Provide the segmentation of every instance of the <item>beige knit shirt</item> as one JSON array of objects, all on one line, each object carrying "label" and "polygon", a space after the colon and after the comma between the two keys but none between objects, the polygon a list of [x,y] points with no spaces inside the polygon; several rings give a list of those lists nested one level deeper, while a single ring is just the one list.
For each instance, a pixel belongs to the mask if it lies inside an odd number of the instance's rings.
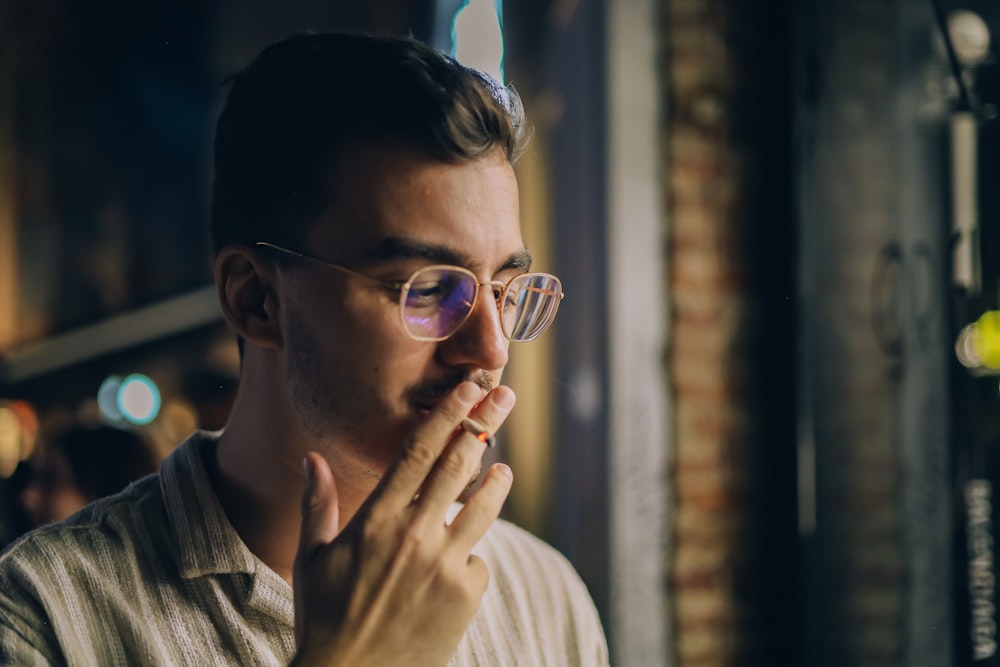
[{"label": "beige knit shirt", "polygon": [[[285,665],[295,651],[292,587],[251,553],[226,519],[209,482],[204,462],[205,449],[215,447],[215,436],[200,431],[187,440],[164,462],[159,475],[147,477],[119,494],[99,501],[66,521],[29,533],[0,553],[0,665],[62,664],[88,666],[135,665]],[[486,561],[492,576],[481,605],[449,666],[607,666],[607,647],[596,610],[582,582],[561,554],[512,524],[498,521],[474,550]]]}]

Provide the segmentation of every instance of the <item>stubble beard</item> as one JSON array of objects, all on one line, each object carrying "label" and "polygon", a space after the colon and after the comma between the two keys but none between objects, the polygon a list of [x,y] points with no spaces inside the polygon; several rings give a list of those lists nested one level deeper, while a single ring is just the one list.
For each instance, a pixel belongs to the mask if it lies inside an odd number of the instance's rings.
[{"label": "stubble beard", "polygon": [[[288,329],[287,343],[290,351],[287,378],[292,386],[293,404],[305,431],[323,446],[317,448],[329,458],[341,455],[333,441],[349,443],[356,453],[370,461],[369,476],[380,477],[388,463],[405,443],[405,434],[397,443],[377,443],[378,436],[371,431],[371,424],[386,424],[390,416],[389,411],[375,397],[362,395],[349,382],[330,380],[344,377],[335,362],[323,354],[320,342],[298,323],[293,323]],[[496,386],[494,376],[482,371],[472,378],[458,372],[450,377],[414,386],[408,393],[408,398],[416,405],[435,403],[465,380],[471,380],[488,392]],[[474,486],[479,476],[479,471],[469,482],[468,490]]]},{"label": "stubble beard", "polygon": [[292,386],[293,403],[302,424],[307,433],[318,441],[326,443],[335,438],[341,438],[360,443],[366,438],[365,424],[377,419],[377,404],[361,396],[344,382],[335,381],[342,373],[334,361],[325,356],[319,343],[304,327],[296,323],[288,328],[288,344],[290,352],[287,378]]}]

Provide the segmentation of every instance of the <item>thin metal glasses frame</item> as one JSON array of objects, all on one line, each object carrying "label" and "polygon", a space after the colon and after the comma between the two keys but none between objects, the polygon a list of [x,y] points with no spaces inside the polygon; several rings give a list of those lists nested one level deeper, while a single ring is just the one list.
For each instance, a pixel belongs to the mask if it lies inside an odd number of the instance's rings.
[{"label": "thin metal glasses frame", "polygon": [[[471,315],[479,298],[479,288],[486,286],[499,289],[495,301],[502,330],[506,338],[513,342],[527,342],[536,338],[550,326],[555,317],[555,310],[549,316],[549,321],[543,330],[528,338],[522,339],[512,338],[505,322],[502,305],[511,284],[515,281],[539,277],[553,281],[558,288],[559,302],[565,297],[560,280],[554,275],[541,272],[532,272],[520,274],[505,282],[499,281],[480,282],[473,272],[461,266],[449,265],[434,265],[422,267],[414,272],[404,281],[394,281],[381,279],[343,266],[315,256],[268,242],[258,241],[253,245],[273,250],[319,264],[326,267],[380,284],[388,289],[399,292],[398,310],[404,331],[414,340],[429,342],[439,342],[447,339],[456,333]],[[406,298],[415,277],[421,273],[436,269],[452,271],[470,276],[476,287],[468,310],[446,335],[433,337],[421,335],[413,332],[408,325],[406,319]],[[555,292],[542,290],[554,297]]]}]

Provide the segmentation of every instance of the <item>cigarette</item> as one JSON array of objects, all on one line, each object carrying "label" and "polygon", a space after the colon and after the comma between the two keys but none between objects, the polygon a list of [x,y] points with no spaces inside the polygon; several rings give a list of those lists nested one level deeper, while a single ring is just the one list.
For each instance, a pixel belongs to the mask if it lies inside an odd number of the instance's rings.
[{"label": "cigarette", "polygon": [[484,425],[467,416],[461,423],[463,429],[473,435],[479,440],[484,443],[489,447],[494,447],[496,443],[495,438],[485,427]]}]

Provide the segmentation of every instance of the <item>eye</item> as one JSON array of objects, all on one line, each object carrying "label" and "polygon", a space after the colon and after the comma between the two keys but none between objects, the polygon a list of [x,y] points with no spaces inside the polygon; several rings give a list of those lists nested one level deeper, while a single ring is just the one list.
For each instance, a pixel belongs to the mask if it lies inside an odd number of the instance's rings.
[{"label": "eye", "polygon": [[411,284],[408,291],[406,301],[408,307],[428,307],[435,306],[441,303],[447,295],[454,287],[448,288],[445,280],[439,279],[425,279]]},{"label": "eye", "polygon": [[[493,293],[495,301],[504,308],[517,307],[523,299],[524,280],[518,279],[526,274],[520,273],[519,274],[503,276],[499,280],[493,287]],[[503,296],[503,303],[501,303],[501,296]]]},{"label": "eye", "polygon": [[[520,292],[515,288],[508,288],[504,296],[503,307],[517,307],[520,302]],[[499,293],[497,296],[499,301]]]},{"label": "eye", "polygon": [[413,308],[436,308],[446,305],[452,307],[470,305],[476,290],[476,283],[472,277],[460,272],[446,269],[434,269],[423,272],[411,281],[406,299],[407,306]]}]

